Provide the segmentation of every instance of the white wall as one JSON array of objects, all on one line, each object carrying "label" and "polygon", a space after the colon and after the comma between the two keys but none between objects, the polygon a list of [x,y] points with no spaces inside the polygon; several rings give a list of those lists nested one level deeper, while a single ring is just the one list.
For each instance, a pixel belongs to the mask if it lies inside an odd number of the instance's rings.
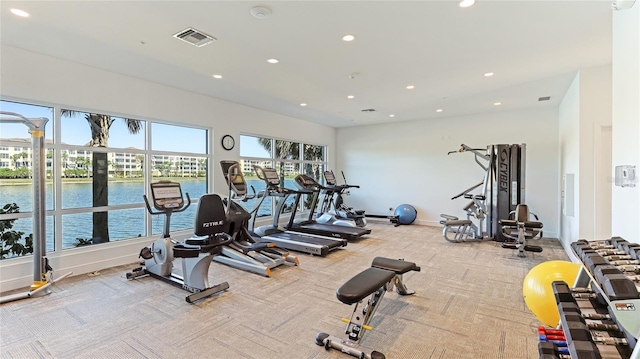
[{"label": "white wall", "polygon": [[418,210],[417,223],[438,226],[441,212],[464,217],[462,208],[469,201],[462,198],[452,201],[451,197],[482,181],[483,171],[475,162],[471,153],[458,153],[447,156],[447,152],[457,150],[462,143],[477,148],[484,148],[492,143],[526,144],[526,201],[545,225],[545,236],[558,237],[559,174],[558,122],[557,109],[533,109],[520,111],[491,113],[460,117],[454,117],[337,129],[338,152],[335,171],[344,170],[349,183],[362,187],[351,191],[351,196],[345,199],[348,205],[375,214],[389,214],[388,210],[406,202]]},{"label": "white wall", "polygon": [[[637,0],[635,4],[631,9],[613,12],[613,79],[612,84],[613,94],[613,131],[612,138],[613,156],[612,160],[613,166],[620,165],[636,165],[636,176],[640,178],[640,30],[640,4]],[[636,187],[623,187],[614,186],[612,193],[612,230],[613,234],[634,242],[640,243],[640,181],[636,181]]]},{"label": "white wall", "polygon": [[[596,216],[596,196],[597,180],[603,179],[596,174],[596,168],[598,156],[603,156],[611,157],[610,149],[601,148],[596,151],[597,137],[603,128],[611,125],[612,98],[611,93],[612,67],[608,65],[599,67],[584,69],[580,71],[580,180],[579,188],[580,208],[579,238],[590,240],[599,239],[596,235],[596,224],[601,224],[601,219]],[[606,197],[610,199],[610,178],[608,178]],[[611,237],[610,228],[606,232],[607,237]]]},{"label": "white wall", "polygon": [[[2,59],[0,66],[0,87],[4,98],[17,100],[34,101],[71,107],[75,109],[109,113],[143,119],[150,119],[209,127],[213,132],[211,139],[213,146],[212,176],[214,184],[213,192],[224,194],[228,192],[218,166],[221,159],[235,159],[239,158],[238,145],[230,153],[221,149],[220,138],[225,134],[232,134],[239,144],[239,133],[257,134],[287,139],[294,139],[314,144],[328,145],[331,149],[335,148],[335,129],[328,127],[264,111],[122,75],[3,45],[1,49]],[[135,262],[139,251],[151,239],[143,238],[81,248],[71,249],[49,255],[52,265],[58,274],[72,270],[76,275],[108,267]],[[0,290],[4,291],[31,284],[32,276],[31,257],[0,261]],[[334,151],[330,151],[329,163],[334,163]]]},{"label": "white wall", "polygon": [[[598,235],[611,236],[610,229],[602,230],[610,223],[608,218],[599,218],[595,207],[604,205],[600,202],[610,202],[610,189],[611,181],[609,176],[599,176],[596,172],[598,158],[611,156],[609,149],[598,145],[597,140],[602,128],[606,128],[611,125],[611,66],[582,69],[576,76],[559,107],[560,174],[564,191],[561,203],[560,221],[561,225],[560,238],[564,245],[579,239],[598,239],[596,232],[598,227]],[[569,174],[574,174],[573,188],[568,184]],[[596,189],[608,192],[597,197]]]},{"label": "white wall", "polygon": [[579,238],[579,230],[580,198],[576,195],[579,190],[580,140],[579,132],[580,116],[580,77],[578,73],[574,79],[559,107],[559,136],[560,158],[560,183],[561,187],[560,232],[559,238],[563,243],[570,242],[570,238]]}]

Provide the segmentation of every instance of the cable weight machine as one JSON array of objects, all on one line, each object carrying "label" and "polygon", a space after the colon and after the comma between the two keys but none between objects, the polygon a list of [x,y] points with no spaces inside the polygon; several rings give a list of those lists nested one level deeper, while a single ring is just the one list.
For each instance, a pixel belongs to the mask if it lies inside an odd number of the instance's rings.
[{"label": "cable weight machine", "polygon": [[452,242],[460,242],[474,240],[492,239],[501,243],[509,240],[503,233],[500,220],[509,218],[510,213],[515,211],[517,205],[525,202],[525,184],[526,144],[503,144],[489,145],[485,148],[475,148],[462,144],[458,150],[448,152],[448,155],[466,152],[473,153],[475,162],[483,169],[484,174],[481,182],[452,197],[452,200],[462,197],[471,200],[464,208],[468,219],[460,219],[456,216],[441,214],[442,219],[440,223],[444,225],[443,232],[443,237]]}]

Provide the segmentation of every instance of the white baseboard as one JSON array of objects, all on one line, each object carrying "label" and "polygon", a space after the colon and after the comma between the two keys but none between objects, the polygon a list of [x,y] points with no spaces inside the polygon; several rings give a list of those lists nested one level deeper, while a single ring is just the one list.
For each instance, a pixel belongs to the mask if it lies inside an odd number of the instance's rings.
[{"label": "white baseboard", "polygon": [[[59,252],[52,252],[47,255],[50,265],[54,270],[54,278],[61,276],[72,271],[74,275],[80,275],[111,267],[133,263],[139,260],[138,256],[141,249],[152,242],[153,238],[138,238],[129,240],[66,249]],[[34,282],[33,265],[33,256],[5,259],[0,262],[0,293],[21,288],[29,287]]]}]

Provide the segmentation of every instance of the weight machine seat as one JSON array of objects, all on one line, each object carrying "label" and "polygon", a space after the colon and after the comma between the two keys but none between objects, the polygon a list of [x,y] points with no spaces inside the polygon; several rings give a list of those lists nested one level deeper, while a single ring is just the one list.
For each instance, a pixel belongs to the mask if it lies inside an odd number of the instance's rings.
[{"label": "weight machine seat", "polygon": [[[543,228],[543,223],[534,221],[525,221],[524,224],[525,229],[538,229]],[[499,221],[502,226],[509,227],[514,227],[516,230],[518,225],[518,221],[514,220],[501,220]]]},{"label": "weight machine seat", "polygon": [[420,267],[415,264],[415,263],[402,260],[399,260],[382,257],[377,257],[373,259],[371,266],[373,267],[387,270],[392,271],[396,274],[403,274],[409,271],[420,271]]},{"label": "weight machine seat", "polygon": [[471,220],[447,220],[442,224],[449,226],[457,226],[470,225],[472,224]]},{"label": "weight machine seat", "polygon": [[374,292],[381,288],[395,277],[395,272],[375,267],[370,267],[356,275],[341,286],[336,292],[337,298],[342,302],[349,305],[359,302]]}]

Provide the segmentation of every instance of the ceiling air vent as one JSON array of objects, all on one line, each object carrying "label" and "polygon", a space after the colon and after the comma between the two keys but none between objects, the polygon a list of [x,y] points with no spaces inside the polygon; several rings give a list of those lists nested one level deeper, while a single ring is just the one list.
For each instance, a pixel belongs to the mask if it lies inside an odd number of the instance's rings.
[{"label": "ceiling air vent", "polygon": [[550,100],[550,96],[547,96],[543,97],[539,97],[538,100],[540,102],[544,101],[548,101]]},{"label": "ceiling air vent", "polygon": [[198,47],[201,47],[210,43],[216,40],[215,38],[200,31],[192,28],[188,28],[175,34],[172,36],[189,43]]},{"label": "ceiling air vent", "polygon": [[375,112],[376,110],[371,108],[370,109],[366,109],[360,110],[363,112]]}]

